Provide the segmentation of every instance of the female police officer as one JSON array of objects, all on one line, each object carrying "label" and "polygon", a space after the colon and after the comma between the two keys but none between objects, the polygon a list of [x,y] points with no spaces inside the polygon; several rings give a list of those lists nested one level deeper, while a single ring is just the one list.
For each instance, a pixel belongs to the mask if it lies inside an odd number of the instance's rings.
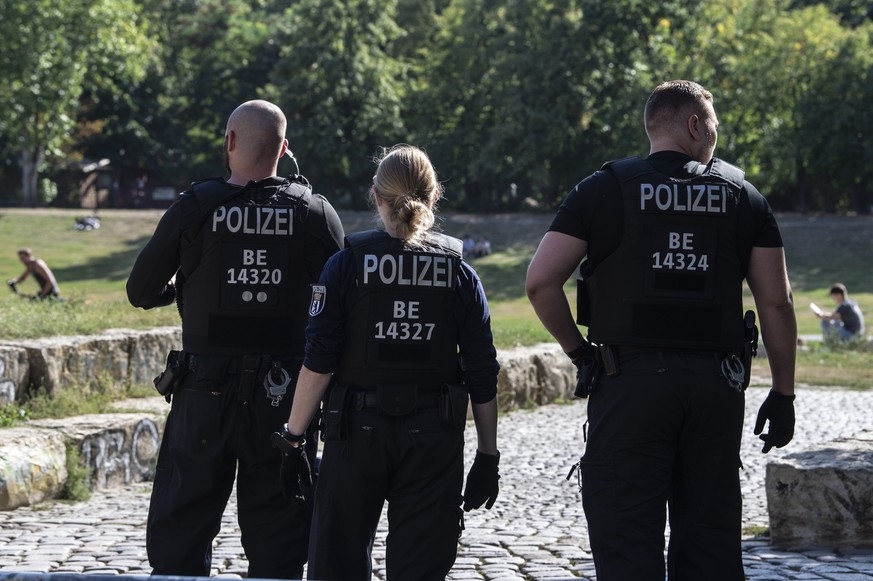
[{"label": "female police officer", "polygon": [[296,455],[288,444],[297,445],[330,384],[324,412],[325,442],[313,517],[308,574],[310,579],[333,580],[369,579],[372,567],[371,548],[384,501],[388,499],[387,578],[405,580],[444,579],[454,563],[462,521],[463,435],[469,393],[479,446],[464,492],[464,510],[492,506],[498,491],[497,409],[496,394],[497,365],[486,298],[476,272],[461,259],[461,241],[429,231],[434,223],[433,209],[443,189],[426,154],[415,146],[401,145],[389,149],[380,160],[370,193],[385,229],[347,235],[345,249],[332,257],[313,290],[304,366],[299,377],[291,415],[285,429],[286,460],[282,478],[296,490],[299,474],[307,471],[305,455]]}]

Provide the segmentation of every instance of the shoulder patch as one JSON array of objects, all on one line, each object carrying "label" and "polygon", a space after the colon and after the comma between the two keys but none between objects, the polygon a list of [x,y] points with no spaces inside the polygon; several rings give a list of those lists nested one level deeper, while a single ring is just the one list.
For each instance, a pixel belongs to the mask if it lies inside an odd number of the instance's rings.
[{"label": "shoulder patch", "polygon": [[320,285],[312,285],[312,296],[309,311],[309,316],[317,316],[323,311],[326,293],[326,286]]}]

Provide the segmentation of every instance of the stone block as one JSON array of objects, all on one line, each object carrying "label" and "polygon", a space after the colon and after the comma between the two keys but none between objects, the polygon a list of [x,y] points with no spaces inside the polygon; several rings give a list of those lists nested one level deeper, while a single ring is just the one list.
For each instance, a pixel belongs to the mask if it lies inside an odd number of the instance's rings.
[{"label": "stone block", "polygon": [[92,336],[62,336],[19,341],[18,344],[27,351],[30,364],[30,384],[31,388],[44,387],[49,394],[66,387],[89,385],[98,380],[104,374],[125,385],[127,380],[129,343],[129,337],[107,337],[100,335]]},{"label": "stone block", "polygon": [[182,335],[180,327],[163,327],[145,331],[127,332],[130,338],[129,371],[129,383],[133,385],[146,384],[151,385],[154,377],[165,368],[167,354],[171,349],[180,350],[182,346]]},{"label": "stone block", "polygon": [[[172,349],[179,349],[181,345],[181,327],[164,327],[143,331],[124,329],[114,329],[92,336],[62,336],[6,342],[0,346],[0,360],[11,359],[13,350],[21,360],[26,361],[26,374],[18,373],[21,378],[16,386],[16,399],[20,399],[26,392],[42,387],[49,393],[62,389],[84,388],[94,384],[102,378],[108,378],[122,394],[132,385],[149,384],[165,365],[167,352]],[[0,398],[2,398],[4,376],[0,373]],[[11,386],[7,386],[7,391],[11,391]]]},{"label": "stone block", "polygon": [[0,510],[8,510],[22,506],[26,506],[58,496],[67,478],[66,457],[64,439],[60,431],[38,429],[30,427],[14,427],[0,430]]},{"label": "stone block", "polygon": [[534,346],[498,351],[498,360],[501,367],[498,377],[498,391],[501,410],[509,410],[534,405],[541,405],[561,399],[571,399],[575,385],[575,367],[557,344],[542,344]]},{"label": "stone block", "polygon": [[66,437],[76,443],[84,463],[91,471],[90,489],[104,489],[153,479],[162,434],[166,419],[165,413],[151,413],[143,411],[138,413],[116,413],[88,415],[62,419],[41,420],[30,422],[34,426],[62,431]]},{"label": "stone block", "polygon": [[865,431],[850,438],[835,440],[815,449],[785,455],[778,461],[766,465],[766,494],[769,514],[771,544],[781,547],[808,545],[835,547],[873,547],[873,431]]},{"label": "stone block", "polygon": [[0,345],[0,407],[21,400],[29,384],[30,378],[30,369],[27,351],[20,347],[9,345]]}]

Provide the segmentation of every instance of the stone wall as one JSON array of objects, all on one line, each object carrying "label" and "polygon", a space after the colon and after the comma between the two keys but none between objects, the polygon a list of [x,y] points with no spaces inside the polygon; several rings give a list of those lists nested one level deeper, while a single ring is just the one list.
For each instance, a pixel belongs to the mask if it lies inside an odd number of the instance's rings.
[{"label": "stone wall", "polygon": [[21,400],[36,389],[43,388],[49,393],[64,389],[75,389],[89,386],[106,378],[123,393],[132,385],[151,384],[153,378],[165,365],[168,350],[181,348],[181,328],[169,327],[142,331],[117,329],[91,336],[64,336],[0,343],[0,405]]},{"label": "stone wall", "polygon": [[[150,384],[157,373],[164,368],[168,351],[181,347],[181,329],[176,326],[142,331],[116,329],[92,336],[57,337],[0,343],[0,405],[13,401],[19,401],[34,390],[43,387],[48,393],[90,385],[106,377],[124,392],[132,385]],[[570,398],[575,385],[575,369],[556,343],[498,351],[501,368],[498,380],[501,409],[513,409]]]},{"label": "stone wall", "polygon": [[[76,448],[91,473],[91,489],[98,489],[151,479],[169,406],[161,397],[118,402],[119,413],[27,422],[27,427],[0,429],[0,510],[7,510],[55,497],[66,483],[66,448],[69,443]],[[180,347],[181,333],[179,328],[162,328],[149,331],[112,330],[95,336],[63,337],[0,344],[0,406],[11,401],[19,401],[29,392],[43,385],[49,393],[86,386],[105,377],[124,388],[137,384],[151,383],[152,377],[165,366],[166,352]],[[499,351],[498,399],[502,412],[571,398],[575,383],[575,368],[555,343]]]}]

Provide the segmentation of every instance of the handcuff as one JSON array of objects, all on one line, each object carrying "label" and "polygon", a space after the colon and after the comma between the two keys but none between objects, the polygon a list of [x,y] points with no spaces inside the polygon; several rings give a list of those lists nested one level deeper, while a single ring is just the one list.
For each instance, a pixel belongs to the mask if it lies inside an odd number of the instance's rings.
[{"label": "handcuff", "polygon": [[268,396],[271,400],[272,407],[278,407],[280,402],[287,391],[287,387],[291,381],[290,373],[281,367],[281,361],[274,361],[272,370],[266,374],[263,382],[263,386],[267,392]]},{"label": "handcuff", "polygon": [[745,372],[745,366],[740,358],[735,354],[731,354],[723,359],[721,363],[721,373],[731,387],[737,391],[743,391]]}]

